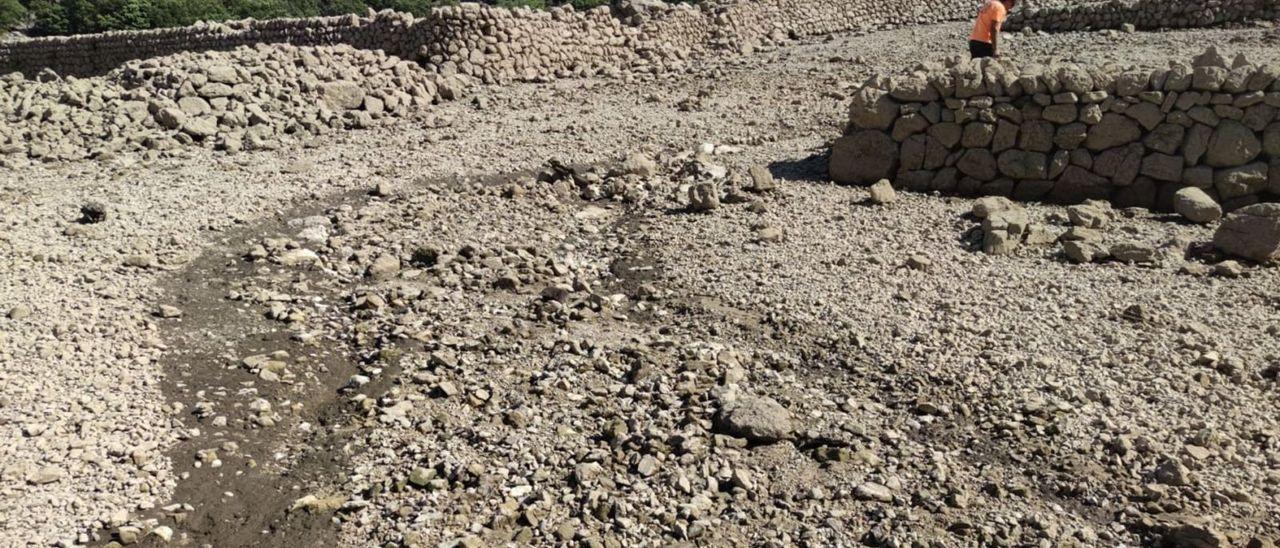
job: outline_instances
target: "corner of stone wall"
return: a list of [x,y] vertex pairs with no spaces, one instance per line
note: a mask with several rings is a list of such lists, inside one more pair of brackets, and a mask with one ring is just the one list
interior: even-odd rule
[[998,195],[1023,200],[1076,203],[1089,199],[1106,199],[1118,206],[1170,210],[1174,192],[1189,186],[1200,188],[1227,210],[1280,197],[1280,65],[1258,66],[1239,56],[1230,61],[1211,49],[1190,63],[1178,62],[1159,69],[1114,70],[1068,64],[1019,66],[994,60],[980,60],[890,77],[872,78],[853,96],[846,133],[833,144],[829,164],[830,177],[840,183],[869,184],[883,178],[903,189],[965,195]]

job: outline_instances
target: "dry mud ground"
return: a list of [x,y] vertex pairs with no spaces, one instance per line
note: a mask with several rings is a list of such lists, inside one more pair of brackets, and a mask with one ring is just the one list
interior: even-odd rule
[[[824,182],[822,152],[843,121],[847,87],[871,73],[939,59],[963,46],[964,25],[943,25],[821,40],[711,64],[654,82],[573,81],[483,89],[402,125],[336,136],[313,147],[227,156],[196,150],[181,158],[45,165],[0,173],[0,308],[28,310],[0,322],[0,545],[105,542],[165,526],[176,543],[198,545],[672,544],[1112,545],[1183,541],[1264,545],[1280,536],[1280,418],[1276,388],[1280,271],[1252,267],[1236,278],[1182,274],[1176,256],[1157,267],[1067,264],[1052,246],[991,258],[971,250],[970,200],[906,194],[890,207],[867,206],[864,190]],[[1258,62],[1280,62],[1275,28],[1124,34],[1087,33],[1018,38],[1009,45],[1016,58],[1154,64],[1195,55],[1209,42]],[[685,212],[681,185],[688,151],[705,142],[733,146],[712,159],[742,177],[750,165],[769,165],[780,187],[700,215]],[[536,183],[526,173],[553,159],[586,166],[640,150],[660,158],[657,176],[603,181],[618,198],[586,201],[569,181]],[[1211,232],[1151,214],[1117,214],[1106,237],[1174,248],[1206,241]],[[109,206],[106,222],[79,226],[79,206],[94,199]],[[1036,206],[1031,215],[1050,226],[1061,225],[1061,208]],[[726,421],[724,409],[767,396],[782,407],[759,404]],[[924,270],[905,266],[917,254],[931,263]]]

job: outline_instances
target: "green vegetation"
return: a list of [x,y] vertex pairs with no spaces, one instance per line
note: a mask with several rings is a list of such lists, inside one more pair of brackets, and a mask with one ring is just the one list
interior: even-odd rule
[[18,0],[0,0],[0,29],[10,28],[24,20],[27,14],[26,7]]
[[[0,31],[20,29],[34,35],[64,35],[100,32],[112,30],[134,30],[188,25],[198,21],[218,21],[247,18],[264,19],[286,17],[306,17],[355,13],[363,14],[369,7],[375,10],[390,9],[422,15],[436,5],[457,3],[457,0],[0,0]],[[521,6],[544,8],[549,5],[568,4],[584,9],[608,3],[609,0],[487,0],[497,5],[512,7]]]

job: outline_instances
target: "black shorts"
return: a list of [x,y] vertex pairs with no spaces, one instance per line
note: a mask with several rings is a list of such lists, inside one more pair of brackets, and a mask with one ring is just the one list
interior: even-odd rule
[[994,53],[994,49],[993,44],[976,40],[969,40],[969,49],[971,54],[971,58],[975,59],[993,57]]

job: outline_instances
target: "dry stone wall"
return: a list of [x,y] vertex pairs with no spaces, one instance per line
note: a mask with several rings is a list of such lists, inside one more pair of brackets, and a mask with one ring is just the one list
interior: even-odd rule
[[387,11],[366,17],[355,16],[259,21],[251,20],[168,29],[48,38],[0,44],[0,68],[33,75],[45,67],[64,75],[103,74],[127,61],[190,51],[223,51],[254,44],[283,43],[304,46],[344,44],[419,61],[441,71],[467,74],[487,81],[532,80],[626,70],[659,71],[697,52],[715,48],[748,49],[788,38],[867,28],[939,22],[969,17],[974,7],[972,0],[919,0],[911,2],[880,2],[869,0],[743,0],[690,6],[631,0],[615,8],[603,7],[581,12],[565,7],[548,10],[508,9],[475,4],[442,7],[421,18]]
[[[198,24],[190,27],[45,38],[0,44],[0,69],[33,75],[45,67],[64,75],[100,75],[128,61],[191,51],[227,51],[245,45],[281,43],[303,46],[348,45],[418,61],[445,72],[466,73],[486,81],[533,80],[627,70],[660,71],[702,50],[714,48],[744,50],[790,38],[853,30],[932,23],[972,17],[974,0],[918,0],[910,2],[882,2],[870,0],[739,0],[675,6],[643,0],[626,0],[616,8],[603,7],[581,12],[564,7],[548,10],[508,9],[476,4],[442,7],[421,18],[388,11],[364,17],[353,16]],[[1274,0],[1202,0],[1190,2],[1139,0],[1082,3],[1064,0],[1050,0],[1027,5],[1014,13],[1010,25],[1051,31],[1117,27],[1128,22],[1140,28],[1201,26],[1252,18],[1280,19],[1280,8]]]
[[1259,19],[1268,20],[1280,18],[1280,3],[1275,0],[1207,0],[1185,1],[1157,0],[1113,0],[1101,2],[1070,3],[1017,10],[1011,16],[1007,29],[1012,30],[1028,29],[1055,32],[1107,29],[1118,29],[1128,23],[1138,29],[1185,28],[1207,27],[1225,23]]
[[411,52],[412,48],[398,46],[428,39],[414,25],[412,17],[385,11],[373,17],[361,18],[355,16],[257,21],[249,20],[215,24],[199,24],[188,27],[43,38],[16,42],[0,43],[0,67],[33,75],[42,69],[49,68],[62,75],[86,75],[106,73],[130,60],[151,58],[187,51],[228,51],[241,46],[276,43],[299,45],[328,45],[347,44],[363,49],[381,49],[393,55]]
[[1019,66],[992,60],[958,62],[953,67],[927,66],[906,75],[873,78],[855,95],[845,135],[834,143],[828,168],[837,182],[868,184],[884,178],[905,189],[1069,203],[1101,198],[1117,205],[1172,210],[1175,192],[1186,187],[1197,187],[1228,211],[1261,201],[1275,201],[1280,194],[1280,66],[1257,66],[1240,57],[1229,61],[1212,49],[1190,63],[1176,62],[1159,69],[1092,68],[1072,64]]

